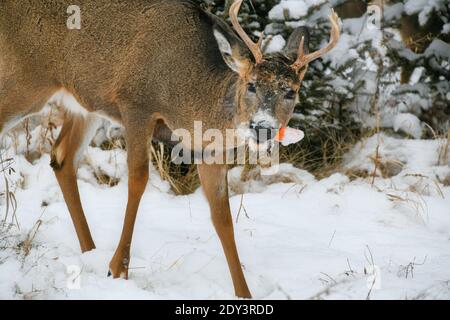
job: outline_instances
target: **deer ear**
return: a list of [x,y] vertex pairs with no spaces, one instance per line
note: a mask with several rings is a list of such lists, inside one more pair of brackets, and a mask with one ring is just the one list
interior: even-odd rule
[[309,35],[309,31],[307,27],[297,27],[291,34],[284,49],[283,48],[283,53],[290,58],[294,60],[297,58],[298,53],[300,44],[302,37],[304,37],[304,53],[307,54],[309,53],[309,41],[310,37]]
[[248,50],[241,41],[234,36],[234,34],[230,34],[222,31],[218,29],[214,29],[214,35],[218,45],[218,47],[222,55],[223,59],[230,69],[239,74],[242,75],[246,74],[252,64],[252,61]]

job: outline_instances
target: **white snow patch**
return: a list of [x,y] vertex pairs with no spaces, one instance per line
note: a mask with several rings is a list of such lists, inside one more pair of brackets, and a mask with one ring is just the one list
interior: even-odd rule
[[[266,40],[269,41],[269,42],[265,50],[266,55],[267,54],[274,53],[282,51],[286,44],[286,40],[280,35],[275,35],[270,40]],[[265,46],[265,43],[262,45]]]
[[319,5],[325,2],[325,0],[282,0],[279,4],[275,5],[269,12],[269,18],[277,20],[294,19],[298,19],[306,15],[309,7],[314,5]]
[[410,113],[401,113],[394,116],[393,127],[396,132],[398,131],[402,131],[408,134],[417,139],[419,139],[422,135],[422,125],[420,120],[414,115]]
[[407,0],[404,5],[405,12],[409,15],[414,15],[412,14],[418,13],[419,22],[422,26],[426,24],[430,16],[433,11],[438,9],[444,7],[447,0]]
[[[229,172],[230,199],[237,242],[249,285],[256,299],[365,299],[370,291],[369,277],[363,272],[374,263],[380,271],[381,287],[370,292],[371,299],[437,298],[450,299],[449,280],[450,187],[440,183],[450,176],[449,162],[439,163],[437,159],[444,141],[404,140],[378,135],[361,142],[346,156],[346,168],[374,170],[373,159],[377,145],[381,161],[390,161],[403,164],[392,178],[362,179],[351,180],[339,172],[319,181],[307,172],[282,163],[276,176],[263,176],[258,168],[246,174],[240,166]],[[141,203],[134,234],[129,281],[106,278],[108,265],[119,239],[127,197],[126,154],[121,150],[105,150],[89,147],[79,174],[79,185],[85,211],[98,249],[81,255],[71,219],[49,164],[49,156],[44,156],[31,164],[12,148],[4,150],[6,156],[13,158],[15,171],[8,178],[18,202],[17,218],[21,228],[2,226],[0,238],[0,299],[234,299],[233,288],[222,249],[210,220],[208,205],[200,189],[188,196],[174,196],[166,183],[152,170],[150,181]],[[98,169],[121,180],[116,187],[100,186],[92,173]],[[76,290],[67,286],[70,267],[79,270],[80,287]],[[40,225],[32,242],[28,256],[24,254],[23,241],[35,232],[38,220]],[[0,204],[1,214],[6,211],[3,197]],[[6,188],[1,178],[0,191]],[[409,272],[414,266],[414,276]]]

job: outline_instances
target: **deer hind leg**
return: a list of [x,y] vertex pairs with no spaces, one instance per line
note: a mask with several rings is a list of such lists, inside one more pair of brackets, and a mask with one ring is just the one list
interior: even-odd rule
[[197,167],[202,187],[210,206],[213,224],[219,237],[223,247],[230,271],[235,290],[236,296],[244,298],[252,298],[243,273],[236,246],[234,236],[233,225],[228,196],[227,169],[226,165],[210,165],[202,164]]
[[[128,163],[128,199],[123,228],[119,243],[114,255],[109,265],[109,272],[108,276],[113,276],[113,278],[123,278],[128,279],[128,268],[130,261],[130,253],[132,237],[133,232],[140,201],[145,190],[149,177],[149,160],[148,143],[151,138],[155,124],[153,123],[149,125],[147,121],[140,120],[126,126],[127,161]],[[139,128],[145,128],[142,132]]]
[[45,104],[51,97],[55,91],[55,89],[42,83],[38,85],[21,81],[19,75],[8,77],[0,76],[0,137],[24,119],[35,113],[41,111]]
[[92,139],[98,127],[99,123],[97,116],[90,114],[87,116],[78,115],[67,112],[65,115],[64,123],[60,134],[52,150],[51,159],[51,164],[62,192],[73,222],[79,241],[82,253],[96,248],[95,247],[81,203],[76,176],[78,167],[82,152]]

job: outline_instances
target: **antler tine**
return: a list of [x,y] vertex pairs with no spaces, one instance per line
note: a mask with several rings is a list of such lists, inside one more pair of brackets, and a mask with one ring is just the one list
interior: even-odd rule
[[298,71],[304,66],[308,64],[312,61],[327,53],[335,47],[339,39],[340,35],[340,29],[338,20],[339,18],[333,9],[329,18],[332,25],[332,28],[330,32],[330,42],[323,48],[310,54],[304,55],[304,38],[302,38],[299,49],[297,60],[293,63],[291,67]]
[[302,36],[299,47],[297,56],[297,60],[293,63],[291,67],[296,70],[299,71],[302,67],[304,64],[305,57],[304,56],[304,36]]
[[238,14],[243,1],[244,0],[237,0],[231,5],[229,14],[232,24],[234,28],[240,37],[244,42],[250,50],[254,57],[257,64],[261,63],[263,60],[263,54],[261,49],[261,45],[263,37],[262,34],[258,42],[259,43],[254,43],[251,39],[246,33],[243,29],[238,20]]

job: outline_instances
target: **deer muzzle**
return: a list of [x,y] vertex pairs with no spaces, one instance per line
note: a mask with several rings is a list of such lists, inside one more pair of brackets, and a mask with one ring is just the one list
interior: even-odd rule
[[257,122],[251,121],[249,125],[250,128],[253,134],[253,138],[257,143],[258,144],[264,143],[267,141],[273,140],[278,132],[278,128],[276,128],[266,121],[261,121]]

